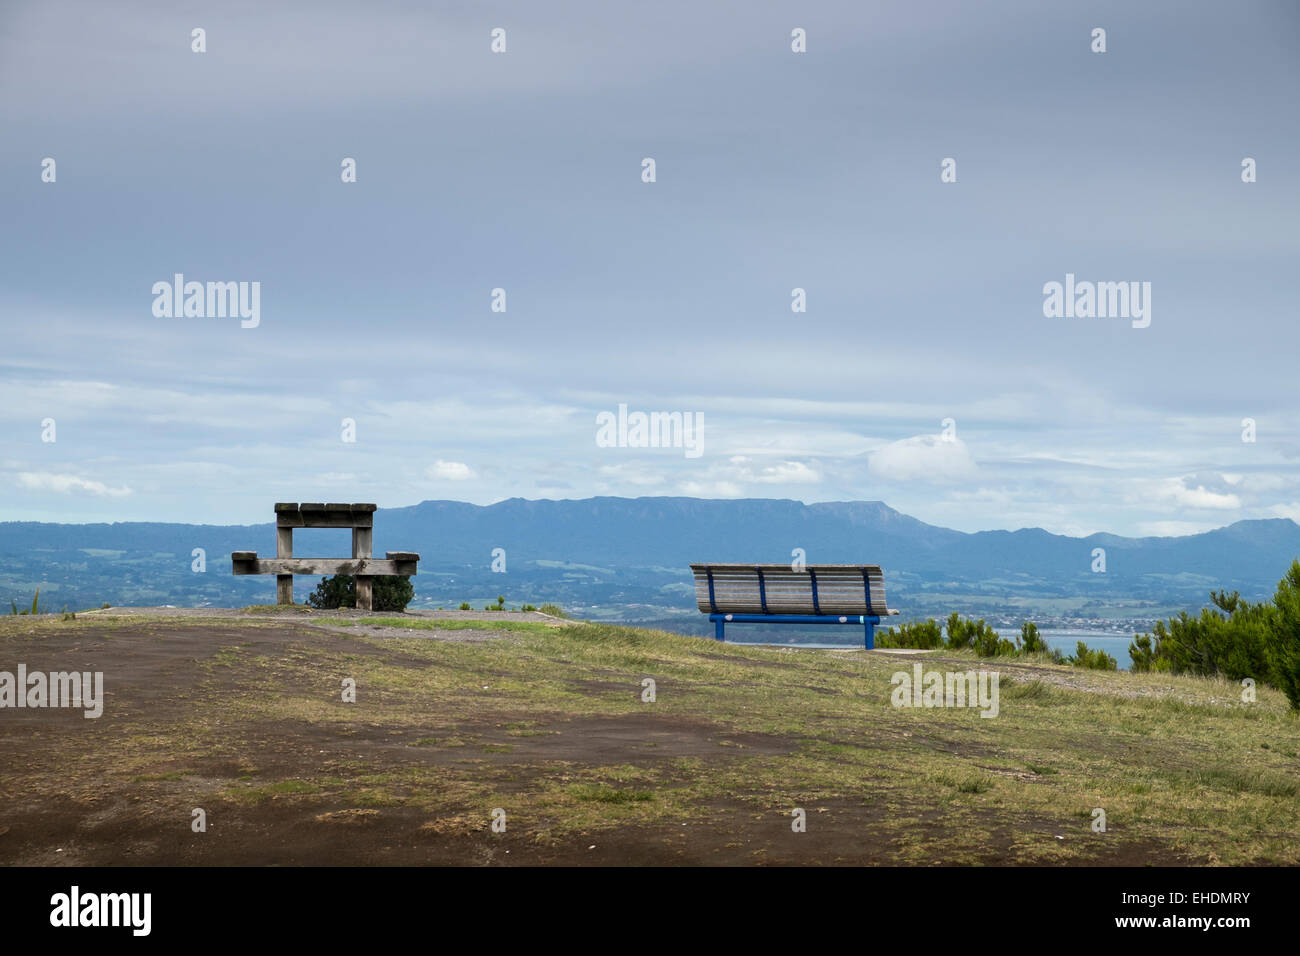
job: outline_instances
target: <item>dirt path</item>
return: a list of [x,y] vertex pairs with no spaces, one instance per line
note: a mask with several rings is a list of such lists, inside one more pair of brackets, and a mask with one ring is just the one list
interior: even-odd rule
[[174,618],[202,620],[225,619],[301,622],[357,621],[372,618],[412,618],[417,619],[534,622],[563,626],[571,622],[539,612],[495,611],[473,611],[418,609],[401,612],[368,612],[347,608],[323,610],[293,605],[282,609],[271,606],[260,606],[254,611],[231,608],[186,608],[167,606],[114,607],[77,612],[77,617],[94,619],[139,618],[155,619]]

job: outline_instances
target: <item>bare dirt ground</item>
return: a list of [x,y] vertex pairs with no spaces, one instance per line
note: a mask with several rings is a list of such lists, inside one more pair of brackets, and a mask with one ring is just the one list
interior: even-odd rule
[[[914,817],[917,833],[960,825],[931,807],[836,798],[810,803],[807,833],[743,800],[717,795],[667,823],[661,819],[544,840],[524,825],[493,834],[485,824],[466,827],[464,813],[398,804],[360,805],[345,789],[299,798],[283,783],[364,772],[434,781],[468,766],[498,779],[498,792],[531,791],[555,779],[570,780],[587,768],[623,767],[671,775],[683,762],[722,766],[737,757],[782,759],[796,752],[800,741],[777,734],[728,730],[694,716],[662,711],[533,720],[522,737],[505,711],[456,711],[454,734],[477,743],[472,755],[454,747],[421,746],[431,727],[396,721],[317,722],[240,720],[228,726],[228,747],[212,747],[176,730],[212,715],[207,732],[220,738],[229,713],[220,703],[251,693],[250,673],[238,666],[215,666],[236,647],[241,660],[283,660],[303,653],[374,656],[415,669],[435,666],[398,648],[355,641],[355,634],[415,636],[447,642],[483,642],[508,637],[507,630],[412,630],[368,625],[358,612],[273,613],[249,625],[249,614],[219,609],[110,609],[78,615],[78,626],[8,638],[5,657],[21,656],[29,671],[89,670],[110,673],[103,717],[87,721],[80,711],[9,709],[0,718],[0,863],[11,865],[127,865],[606,864],[863,864],[899,862],[916,838],[879,825],[899,813]],[[983,822],[990,835],[974,862],[1013,863],[1026,839],[1058,840],[1056,823],[1039,817],[1004,813]],[[1188,861],[1168,844],[1127,841],[1087,862],[1136,865]],[[231,797],[249,782],[278,781],[264,800],[240,801]],[[492,620],[494,612],[441,612],[427,615],[443,619]],[[207,809],[208,832],[193,833],[190,823],[193,807]],[[510,614],[509,619],[565,626],[543,614]]]
[[[226,783],[239,779],[245,765],[228,759],[185,758],[186,781],[162,782],[165,795],[144,800],[129,775],[62,781],[59,770],[102,747],[135,715],[163,727],[201,704],[194,691],[212,676],[197,666],[221,647],[237,642],[251,653],[275,654],[307,637],[320,650],[357,651],[333,627],[295,622],[254,628],[188,627],[160,640],[160,626],[111,628],[106,627],[70,632],[24,651],[28,670],[108,670],[113,676],[103,717],[87,721],[79,711],[15,710],[5,713],[0,808],[0,862],[9,865],[75,865],[604,864],[815,862],[833,842],[839,855],[847,849],[826,826],[811,842],[788,839],[760,815],[723,805],[679,825],[625,828],[617,837],[582,838],[558,845],[539,845],[525,835],[445,832],[421,809],[397,807],[313,806],[310,810],[274,800],[215,813],[206,834],[190,830],[191,804],[212,804],[196,791],[195,782]],[[714,726],[656,716],[580,718],[539,725],[525,738],[506,738],[499,716],[458,725],[458,732],[512,745],[510,754],[488,754],[485,762],[516,767],[524,777],[546,766],[630,762],[663,763],[680,757],[729,757],[737,746],[773,754],[789,749],[784,740],[749,734],[719,734]],[[263,776],[285,779],[311,776],[340,762],[402,766],[415,756],[433,766],[462,759],[459,754],[410,747],[410,735],[375,726],[342,736],[333,729],[298,723],[291,727],[261,726],[245,738],[246,751]],[[237,617],[237,612],[118,609],[142,618]],[[419,636],[440,640],[479,641],[506,636],[504,631],[421,631]],[[875,814],[864,807],[831,808],[840,826],[852,828]],[[231,673],[203,694],[239,693],[239,674]],[[751,835],[760,830],[777,837],[756,850]],[[375,632],[405,633],[399,628],[365,628]],[[491,617],[481,612],[465,613],[477,621]]]
[[406,618],[448,620],[479,620],[530,621],[563,625],[564,620],[534,611],[477,611],[414,609],[399,613],[363,611],[347,608],[324,610],[293,605],[280,608],[273,606],[262,606],[253,611],[231,608],[179,608],[167,606],[147,607],[114,607],[78,612],[77,618],[102,619],[127,618],[175,618],[204,620],[225,618],[242,620],[257,619],[321,622],[334,620],[357,621],[372,618]]

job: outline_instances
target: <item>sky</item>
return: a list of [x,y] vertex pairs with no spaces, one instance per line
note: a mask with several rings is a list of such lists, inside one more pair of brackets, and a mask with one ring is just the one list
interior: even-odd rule
[[[881,501],[931,523],[967,531],[1038,526],[1063,534],[1183,535],[1248,518],[1300,517],[1300,335],[1295,288],[1300,247],[1300,4],[1280,3],[548,2],[8,2],[0,6],[0,520],[244,523],[270,521],[275,500],[413,502],[660,495]],[[182,273],[186,281],[260,283],[257,325],[229,316],[158,315],[154,287]],[[1147,319],[1045,315],[1045,285],[1067,278],[1149,288]],[[631,412],[679,412],[700,426],[698,451],[599,440],[598,421]]]

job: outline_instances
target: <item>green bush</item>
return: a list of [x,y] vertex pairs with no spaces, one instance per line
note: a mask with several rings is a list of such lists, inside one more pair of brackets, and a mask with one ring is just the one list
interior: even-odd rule
[[[374,611],[402,612],[414,596],[414,589],[409,576],[380,575],[372,577],[372,607]],[[307,604],[318,609],[333,609],[356,606],[355,577],[348,575],[336,575],[322,578],[315,589],[307,598]]]
[[554,617],[567,619],[570,616],[562,610],[564,609],[553,603],[544,603],[538,610],[542,613]]
[[962,620],[957,612],[952,612],[948,618],[946,646],[951,649],[971,648],[981,657],[1012,655],[1017,651],[1013,643],[1000,637],[994,628],[981,619],[977,621]]
[[1077,641],[1076,654],[1068,659],[1071,664],[1088,669],[1105,670],[1117,670],[1117,662],[1115,658],[1100,649],[1093,650],[1088,648],[1083,641]]
[[471,605],[467,602],[462,602],[459,606],[459,610],[464,611],[468,611],[472,610]]
[[1016,653],[1023,655],[1040,655],[1045,656],[1052,662],[1058,664],[1065,663],[1065,658],[1062,652],[1049,646],[1045,639],[1041,637],[1035,622],[1026,621],[1022,623],[1020,636],[1016,640]]
[[1152,645],[1153,637],[1149,634],[1135,635],[1134,642],[1129,645],[1129,654],[1132,661],[1131,670],[1135,672],[1148,672],[1161,669]]
[[1278,584],[1274,599],[1274,612],[1269,622],[1267,655],[1271,682],[1284,692],[1293,710],[1300,710],[1300,561],[1293,561],[1287,573]]
[[1294,560],[1278,585],[1272,602],[1253,603],[1241,599],[1238,592],[1211,591],[1211,604],[1194,617],[1184,612],[1166,622],[1157,622],[1150,633],[1135,636],[1129,650],[1135,672],[1159,671],[1223,677],[1234,681],[1249,677],[1282,690],[1294,710],[1300,711],[1300,560]]
[[925,621],[905,622],[896,626],[880,629],[876,632],[875,643],[877,647],[888,648],[908,648],[931,649],[943,647],[943,630],[936,620],[930,619]]
[[1040,635],[1035,622],[1027,621],[1022,623],[1020,638],[1017,642],[1019,650],[1025,653],[1047,653],[1050,649]]
[[[1184,611],[1165,622],[1157,622],[1149,634],[1136,635],[1129,649],[1134,671],[1143,672],[1155,671],[1204,676],[1221,676],[1234,681],[1249,677],[1279,686],[1278,627],[1279,607],[1265,602],[1253,603],[1240,599],[1238,592],[1211,592],[1212,608],[1206,607],[1195,617]],[[1288,602],[1287,576],[1279,585],[1277,601]],[[1292,565],[1300,584],[1300,563]]]

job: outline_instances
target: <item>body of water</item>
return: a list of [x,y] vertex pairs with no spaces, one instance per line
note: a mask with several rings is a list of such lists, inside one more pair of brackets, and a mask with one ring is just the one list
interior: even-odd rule
[[[1120,669],[1130,669],[1132,663],[1127,649],[1133,640],[1133,633],[1077,629],[1051,629],[1041,628],[1039,633],[1049,646],[1068,656],[1074,654],[1078,641],[1083,641],[1088,648],[1102,650],[1114,657]],[[727,642],[760,646],[841,649],[861,645],[861,638],[830,643],[793,639],[786,641],[755,641],[733,640],[729,632]],[[1000,635],[1014,643],[1020,629],[997,629]]]

